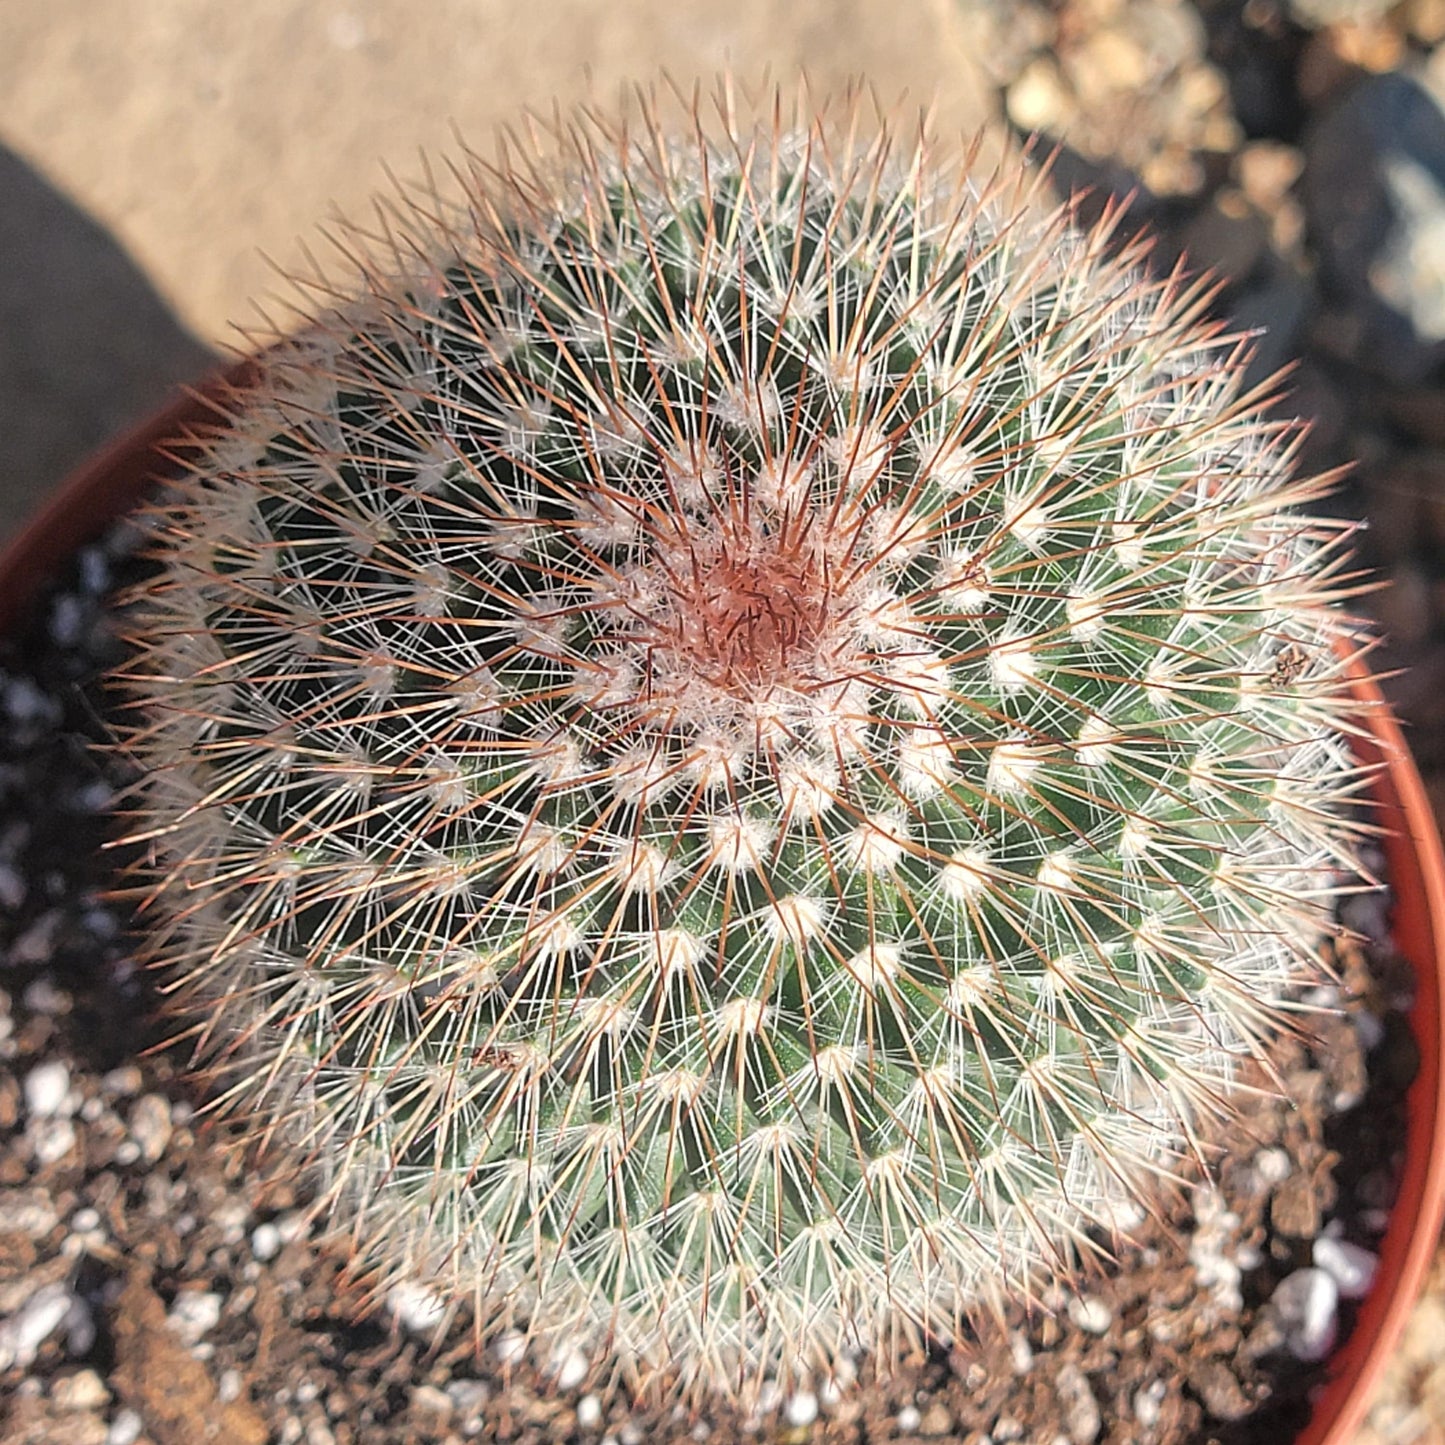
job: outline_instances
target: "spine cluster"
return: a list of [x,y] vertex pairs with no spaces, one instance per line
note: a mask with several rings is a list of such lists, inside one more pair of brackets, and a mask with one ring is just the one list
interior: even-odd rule
[[588,1337],[637,1375],[730,1392],[819,1369],[856,1345],[892,1353],[1107,1237],[1228,1104],[1235,1067],[1279,1026],[1323,926],[1348,837],[1341,806],[1354,786],[1335,599],[1347,590],[1335,526],[1302,514],[1322,486],[1290,480],[1293,440],[1241,392],[1241,350],[1204,326],[1199,288],[1114,260],[1021,176],[985,183],[930,145],[803,113],[785,125],[682,132],[578,126],[564,180],[476,172],[459,213],[422,202],[365,238],[361,295],[317,301],[310,324],[270,352],[160,519],[162,568],[135,605],[139,832],[154,840],[156,946],[228,1108],[259,1137],[284,1136],[315,1169],[366,1259],[388,1277],[423,1274],[548,1344]]

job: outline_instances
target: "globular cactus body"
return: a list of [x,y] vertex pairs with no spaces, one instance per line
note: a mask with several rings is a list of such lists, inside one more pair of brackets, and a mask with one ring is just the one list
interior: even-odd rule
[[1199,290],[1145,276],[1059,215],[1037,217],[1033,182],[979,184],[920,145],[855,140],[858,117],[678,138],[579,127],[566,177],[475,176],[464,214],[391,216],[364,248],[365,287],[271,350],[160,520],[162,568],[135,608],[139,811],[159,869],[157,945],[229,1106],[304,1152],[371,1263],[388,1278],[420,1274],[549,1340],[590,1338],[635,1372],[728,1391],[822,1367],[854,1344],[892,1351],[1058,1266],[1111,1229],[1227,1103],[1236,1064],[1275,1030],[1310,957],[1348,833],[1338,806],[1352,787],[1332,594],[1340,590],[1334,528],[1295,514],[1320,488],[1288,481],[1290,442],[1239,395],[1240,353],[1203,328]]

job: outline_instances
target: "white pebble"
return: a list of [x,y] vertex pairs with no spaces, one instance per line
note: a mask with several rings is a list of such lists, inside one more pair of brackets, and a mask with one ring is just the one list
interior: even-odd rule
[[455,1409],[464,1415],[476,1415],[486,1403],[490,1395],[489,1389],[485,1382],[471,1379],[454,1379],[446,1385],[445,1392]]
[[589,1430],[596,1429],[602,1420],[603,1414],[600,1399],[596,1394],[588,1394],[577,1403],[576,1416],[579,1427]]
[[[23,996],[25,1006],[32,1012],[51,1017],[63,1016],[71,1011],[73,1000],[68,993],[58,988],[49,978],[39,977],[26,987]],[[49,954],[50,936],[59,928],[61,916],[58,910],[50,910],[37,921],[22,939],[12,946],[9,957],[14,961],[24,939],[35,933],[44,933],[43,953],[41,957],[27,961],[40,962]]]
[[1320,1237],[1314,1241],[1312,1256],[1314,1265],[1328,1273],[1335,1282],[1342,1298],[1351,1300],[1363,1298],[1369,1291],[1374,1281],[1379,1263],[1378,1255],[1358,1245],[1328,1237]]
[[64,1061],[55,1060],[38,1064],[27,1073],[24,1083],[24,1095],[27,1109],[32,1117],[45,1118],[68,1117],[73,1111],[70,1102],[70,1073]]
[[[45,962],[52,954],[55,937],[63,920],[58,910],[51,909],[37,917],[11,944],[7,956],[10,962],[16,964],[39,964]],[[70,1000],[66,999],[66,1008],[54,1010],[36,1009],[37,1012],[67,1012]],[[26,1002],[30,1005],[30,994],[35,990],[33,985],[27,992]]]
[[8,863],[0,863],[0,908],[13,913],[18,911],[23,904],[27,895],[27,887],[21,874]]
[[557,1388],[563,1392],[571,1391],[581,1385],[586,1378],[590,1368],[590,1363],[586,1355],[573,1346],[559,1351],[553,1356],[549,1369]]
[[110,567],[104,552],[97,547],[92,546],[81,549],[78,555],[81,584],[84,591],[93,596],[103,593],[109,589],[110,579]]
[[818,1418],[819,1408],[817,1396],[811,1390],[798,1390],[790,1396],[785,1407],[784,1415],[788,1424],[796,1428],[803,1428],[811,1425]]
[[1067,1306],[1067,1313],[1072,1323],[1078,1328],[1090,1334],[1101,1335],[1109,1329],[1113,1322],[1113,1311],[1106,1302],[1096,1296],[1086,1295],[1069,1298]]
[[76,1131],[69,1118],[44,1118],[36,1117],[27,1128],[27,1138],[32,1156],[37,1164],[46,1165],[56,1163],[68,1154],[76,1144]]
[[1016,1330],[1009,1335],[1009,1347],[1014,1373],[1020,1375],[1026,1374],[1032,1367],[1034,1360],[1033,1350],[1027,1337],[1022,1331]]
[[52,608],[50,622],[50,634],[53,641],[62,648],[72,648],[80,639],[85,625],[85,612],[80,599],[72,594],[61,594],[55,598]]
[[138,1093],[143,1083],[143,1076],[140,1069],[134,1065],[125,1065],[107,1072],[103,1077],[101,1083],[103,1091],[109,1095],[124,1097]]
[[1254,1173],[1264,1185],[1277,1185],[1290,1177],[1292,1166],[1288,1151],[1281,1147],[1272,1147],[1259,1150],[1255,1155],[1253,1161]]
[[132,1409],[125,1407],[115,1414],[106,1438],[106,1445],[132,1445],[142,1434],[143,1422],[140,1416]]
[[43,1190],[28,1191],[0,1190],[0,1233],[18,1232],[37,1240],[41,1239],[55,1227],[60,1218],[49,1195]]
[[266,1222],[256,1227],[251,1233],[250,1244],[253,1257],[262,1262],[269,1261],[279,1253],[282,1243],[280,1231],[274,1223]]
[[446,1303],[437,1295],[417,1283],[403,1282],[392,1287],[386,1298],[387,1308],[402,1327],[418,1335],[430,1335],[441,1325],[446,1313]]
[[11,718],[18,723],[34,721],[49,715],[53,705],[36,684],[28,678],[12,677],[6,682],[4,690],[4,705]]
[[519,1364],[526,1353],[527,1345],[525,1335],[514,1330],[505,1332],[494,1341],[492,1348],[498,1363],[505,1367]]
[[1385,1037],[1385,1025],[1379,1017],[1368,1009],[1361,1008],[1353,1011],[1348,1015],[1354,1028],[1361,1049],[1368,1053],[1379,1047]]
[[18,1310],[0,1325],[0,1371],[16,1366],[25,1369],[33,1363],[40,1347],[62,1324],[70,1310],[72,1297],[66,1287],[57,1283],[43,1285],[33,1293]]
[[97,1332],[93,1315],[89,1306],[81,1296],[72,1296],[64,1322],[67,1333],[67,1351],[73,1357],[81,1357],[89,1354],[95,1342]]
[[1333,1276],[1318,1268],[1306,1268],[1294,1272],[1279,1283],[1269,1301],[1284,1331],[1287,1345],[1296,1358],[1309,1363],[1323,1359],[1329,1354],[1335,1340],[1339,1291]]
[[168,1314],[168,1323],[187,1345],[194,1346],[220,1321],[223,1300],[220,1293],[186,1290],[177,1295]]
[[1164,1381],[1156,1380],[1136,1391],[1132,1400],[1132,1409],[1136,1421],[1147,1430],[1153,1427],[1160,1417],[1162,1404],[1167,1392],[1167,1387]]
[[896,1419],[898,1431],[902,1434],[911,1434],[916,1432],[921,1424],[921,1415],[917,1408],[910,1404],[901,1408],[898,1413]]
[[141,1160],[152,1165],[161,1158],[172,1135],[172,1116],[170,1102],[162,1095],[150,1093],[137,1100],[131,1111],[129,1122],[130,1132],[139,1147]]

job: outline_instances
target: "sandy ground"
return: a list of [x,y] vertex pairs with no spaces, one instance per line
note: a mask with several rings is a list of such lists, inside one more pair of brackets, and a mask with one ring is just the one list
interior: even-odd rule
[[941,125],[972,131],[986,116],[985,90],[974,64],[965,8],[950,0],[515,0],[41,0],[0,0],[0,538],[89,450],[152,406],[172,381],[198,374],[212,352],[240,342],[235,325],[257,325],[256,304],[280,289],[273,265],[295,268],[318,223],[335,209],[358,217],[392,172],[415,177],[419,155],[455,152],[458,137],[489,154],[501,126],[524,124],[524,112],[590,101],[610,110],[627,87],[666,75],[684,88],[730,67],[741,80],[806,72],[822,92],[864,75],[884,100],[933,105]]

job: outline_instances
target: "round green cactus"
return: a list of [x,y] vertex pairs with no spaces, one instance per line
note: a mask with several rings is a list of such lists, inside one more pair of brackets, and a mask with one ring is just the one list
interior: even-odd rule
[[322,291],[307,326],[266,353],[159,520],[161,568],[136,605],[140,832],[154,841],[156,946],[230,1110],[258,1137],[284,1136],[312,1166],[362,1254],[387,1279],[421,1275],[544,1341],[592,1340],[635,1375],[728,1392],[819,1368],[859,1344],[883,1358],[1101,1243],[1228,1105],[1234,1069],[1280,1025],[1324,925],[1349,834],[1340,806],[1353,790],[1339,624],[1340,528],[1296,513],[1322,486],[1290,482],[1291,438],[1241,392],[1242,348],[1204,325],[1201,289],[1107,256],[1106,237],[1039,210],[1037,176],[978,177],[929,145],[800,112],[792,125],[573,130],[562,177],[474,172],[464,209],[387,212],[355,300]]

